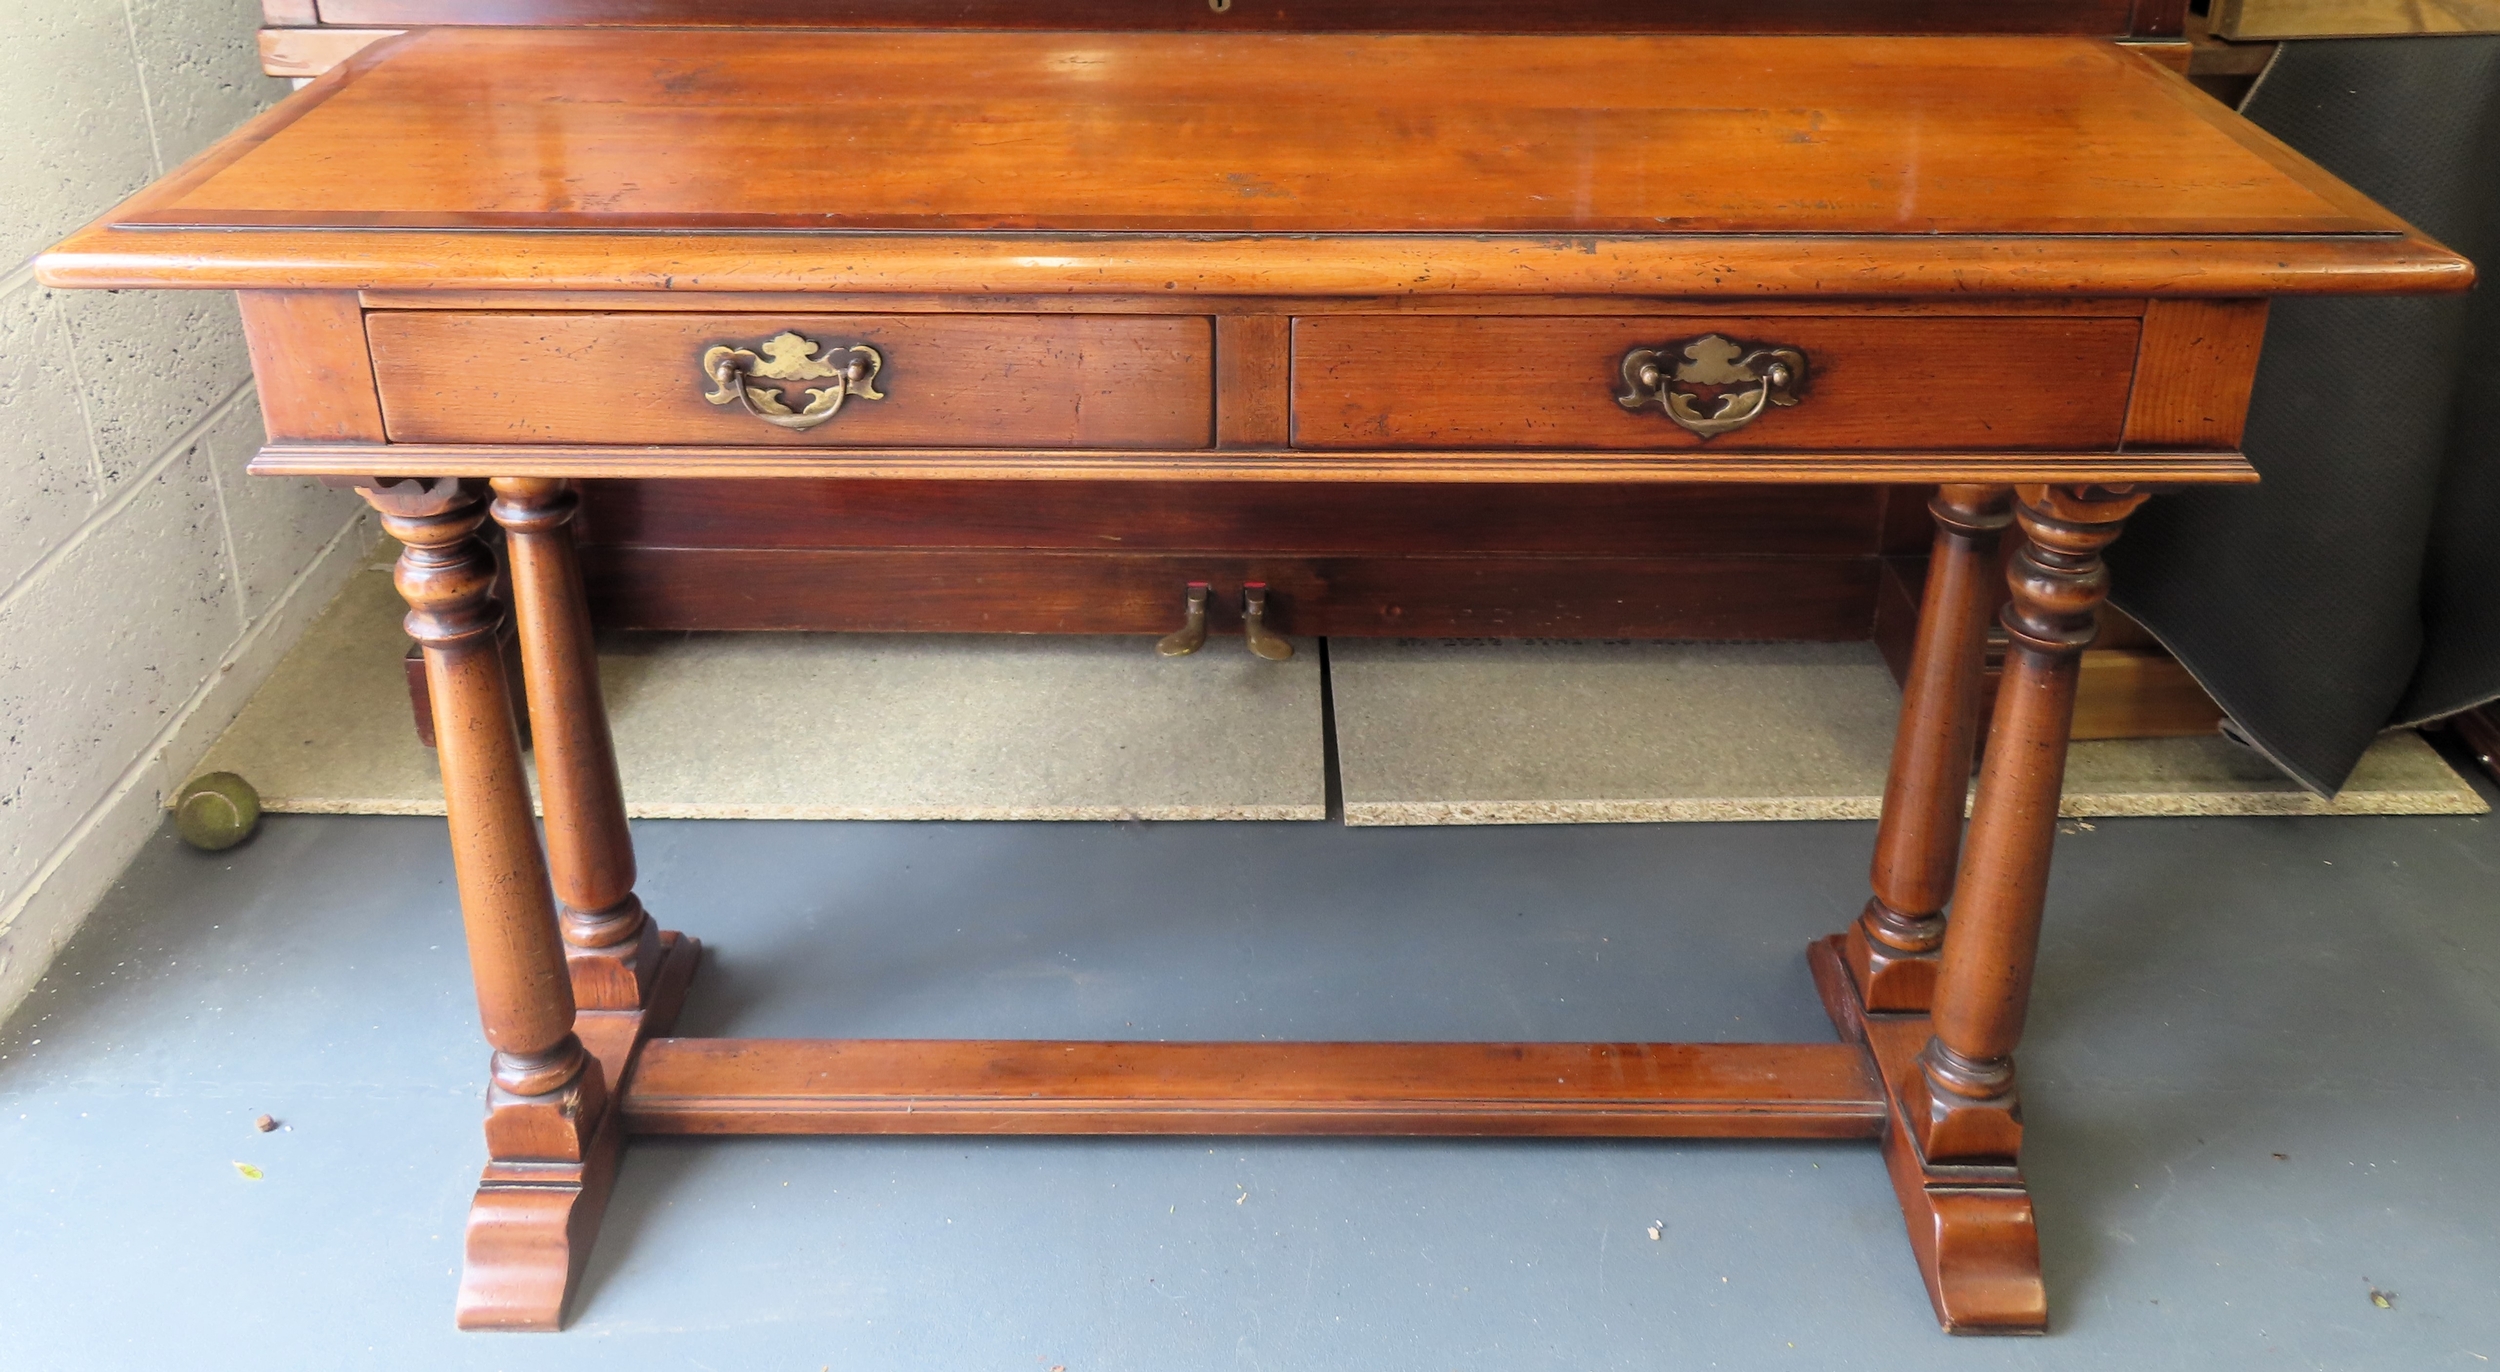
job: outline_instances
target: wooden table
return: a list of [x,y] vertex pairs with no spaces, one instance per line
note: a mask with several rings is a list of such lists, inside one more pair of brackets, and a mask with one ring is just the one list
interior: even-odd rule
[[[48,285],[238,289],[271,438],[252,470],[356,484],[404,546],[397,574],[431,681],[458,883],[491,1063],[486,1168],[468,1228],[462,1326],[554,1329],[585,1261],[625,1136],[635,1133],[1219,1133],[1872,1138],[1881,1142],[1940,1321],[1954,1331],[2038,1331],[2046,1323],[2014,1065],[2039,927],[2079,655],[2106,587],[2099,552],[2155,489],[2256,479],[2237,447],[2270,295],[2464,290],[2470,267],[2144,58],[2085,39],[792,32],[718,30],[429,30],[376,44],[39,261]],[[570,533],[579,477],[775,479],[835,475],[874,479],[1254,483],[1932,483],[1935,548],[1865,911],[1809,958],[1839,1040],[1821,1044],[837,1042],[667,1038],[699,953],[642,909]],[[505,528],[546,819],[543,848],[525,791],[479,529]],[[1962,818],[1997,540],[2017,523],[2007,664],[1966,840]]]

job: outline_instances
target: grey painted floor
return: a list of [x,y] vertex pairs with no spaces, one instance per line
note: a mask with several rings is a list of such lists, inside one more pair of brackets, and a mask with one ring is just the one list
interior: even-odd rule
[[[0,1040],[0,1366],[12,1369],[1006,1369],[2130,1368],[2479,1368],[2500,1357],[2500,826],[2485,818],[2104,820],[2064,838],[2025,1068],[2055,1333],[2042,1340],[1950,1340],[1934,1331],[1874,1149],[1863,1145],[1223,1141],[643,1141],[632,1149],[574,1328],[562,1336],[456,1335],[449,1325],[460,1221],[477,1165],[481,1068],[439,820],[276,818],[250,846],[219,857],[155,842]],[[1800,950],[1856,909],[1872,826],[1855,822],[1355,831],[1329,824],[825,824],[679,821],[638,824],[649,903],[713,950],[684,1025],[688,1033],[1204,1037],[1823,1038]]]

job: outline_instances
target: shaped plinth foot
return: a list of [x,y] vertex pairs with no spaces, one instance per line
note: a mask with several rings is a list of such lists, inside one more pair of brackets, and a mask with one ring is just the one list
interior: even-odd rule
[[659,934],[659,956],[648,1002],[637,1010],[585,1010],[577,1016],[575,1033],[599,1065],[601,1078],[611,1084],[578,1161],[491,1161],[485,1169],[466,1225],[464,1265],[456,1308],[456,1325],[463,1330],[557,1331],[585,1268],[613,1183],[625,1137],[619,1101],[643,1042],[672,1028],[700,957],[698,941],[672,932]]
[[1907,1103],[1925,1096],[1920,1054],[1931,1037],[1927,1015],[1868,1013],[1848,964],[1848,936],[1834,935],[1809,946],[1809,963],[1826,1010],[1843,1039],[1868,1044],[1882,1072],[1888,1113],[1882,1151],[1940,1327],[1955,1334],[2038,1334],[2047,1331],[2047,1311],[2034,1210],[2019,1168],[2010,1162],[1946,1166],[1922,1157]]

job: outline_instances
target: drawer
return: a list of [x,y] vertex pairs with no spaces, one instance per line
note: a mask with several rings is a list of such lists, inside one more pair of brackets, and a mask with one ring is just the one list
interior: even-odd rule
[[[1205,316],[1113,316],[580,313],[375,311],[365,319],[386,431],[395,442],[1086,448],[1196,448],[1210,445],[1213,431],[1213,328]],[[747,398],[707,376],[706,355],[729,355]]]
[[[1699,448],[1715,450],[2111,450],[2121,439],[2140,327],[2136,318],[2103,316],[1480,317],[1335,315],[1296,318],[1293,327],[1291,426],[1295,446],[1314,449],[1453,448],[1620,450]],[[1653,393],[1638,409],[1626,409],[1626,356],[1634,349],[1657,350],[1661,367],[1727,383],[1749,356],[1765,371],[1766,349],[1789,349],[1803,356],[1803,381],[1773,404],[1753,386],[1674,383],[1697,419],[1759,413],[1750,423],[1706,438],[1672,421]],[[1706,345],[1700,359],[1686,359],[1684,346],[1713,334],[1732,345]]]

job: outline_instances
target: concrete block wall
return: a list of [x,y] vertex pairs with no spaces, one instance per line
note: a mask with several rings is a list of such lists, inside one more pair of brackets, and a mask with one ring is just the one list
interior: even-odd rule
[[354,496],[301,482],[249,479],[241,469],[263,438],[233,298],[205,292],[50,292],[32,281],[30,257],[287,93],[287,84],[260,76],[254,43],[258,0],[0,0],[0,1015],[13,1008],[66,937],[163,821],[163,802],[370,546],[376,532]]

